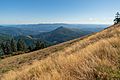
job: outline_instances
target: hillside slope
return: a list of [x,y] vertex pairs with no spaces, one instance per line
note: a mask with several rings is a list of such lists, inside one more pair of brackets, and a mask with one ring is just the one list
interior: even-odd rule
[[116,24],[118,25],[114,25],[102,31],[92,35],[77,39],[67,42],[54,46],[41,50],[40,50],[26,54],[16,56],[4,59],[0,61],[1,80],[119,80],[120,78],[120,32],[120,24]]
[[42,39],[47,41],[48,42],[53,43],[51,44],[55,44],[67,41],[77,38],[87,35],[93,32],[89,31],[87,31],[86,29],[86,31],[78,29],[74,28],[76,29],[72,28],[61,27],[63,26],[59,27],[52,31],[48,32],[41,33],[37,35],[35,35],[32,37]]

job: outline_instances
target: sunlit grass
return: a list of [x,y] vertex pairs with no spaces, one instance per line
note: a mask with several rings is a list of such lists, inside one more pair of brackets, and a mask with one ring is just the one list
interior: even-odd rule
[[3,74],[3,75],[1,79],[4,80],[119,80],[120,78],[120,37],[120,24],[113,26],[112,27],[95,34],[85,38],[85,39],[79,41],[72,45],[67,47],[62,50],[60,50],[56,51],[53,55],[51,55],[48,57],[39,61],[37,60],[36,60],[31,64],[33,65],[25,66],[24,66],[18,70],[12,70],[7,73]]

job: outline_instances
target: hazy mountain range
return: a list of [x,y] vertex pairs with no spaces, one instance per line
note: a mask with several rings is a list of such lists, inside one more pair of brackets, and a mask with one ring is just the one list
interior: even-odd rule
[[27,40],[30,39],[29,41],[37,39],[40,39],[50,43],[58,43],[73,39],[89,34],[94,32],[98,32],[98,31],[102,30],[108,26],[109,25],[103,25],[87,24],[30,24],[26,25],[1,25],[0,28],[0,40],[1,38],[0,42],[3,41],[10,39],[11,38],[15,38],[13,37],[17,38],[17,39],[22,37],[22,38],[26,40],[27,38]]
[[0,26],[0,31],[4,31],[7,32],[8,31],[16,33],[17,34],[13,34],[16,35],[21,34],[19,35],[25,34],[23,35],[30,34],[28,35],[33,34],[39,34],[41,32],[48,32],[53,30],[61,26],[68,28],[73,28],[80,29],[85,31],[85,30],[89,31],[88,30],[93,32],[97,32],[103,29],[104,28],[105,28],[109,25],[103,25],[99,24],[101,25],[93,24],[27,24],[29,25],[25,24],[27,25],[6,25]]
[[35,35],[32,37],[42,39],[52,43],[59,43],[73,39],[86,35],[92,33],[91,31],[85,31],[78,29],[70,28],[62,27],[63,26],[59,27],[56,29],[52,31],[48,32],[44,32],[37,35]]

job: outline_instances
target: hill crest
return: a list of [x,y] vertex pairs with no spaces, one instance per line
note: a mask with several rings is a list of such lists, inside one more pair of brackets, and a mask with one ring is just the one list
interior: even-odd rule
[[73,29],[64,27],[61,27],[63,26],[59,27],[56,29],[52,31],[48,32],[40,33],[39,35],[35,35],[32,37],[42,39],[55,44],[58,43],[64,42],[69,40],[81,37],[88,34],[93,33],[89,31],[78,30],[80,29],[77,30],[72,28]]

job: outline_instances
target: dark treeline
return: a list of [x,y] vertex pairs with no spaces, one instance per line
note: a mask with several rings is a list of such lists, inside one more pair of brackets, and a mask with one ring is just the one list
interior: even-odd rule
[[47,45],[45,42],[39,40],[33,41],[35,42],[31,45],[27,45],[23,39],[18,39],[17,41],[14,39],[10,39],[12,40],[5,41],[1,43],[0,48],[1,46],[1,52],[2,50],[1,55],[10,55],[14,54],[14,55],[18,53],[19,52],[25,52],[23,53],[28,52],[29,52],[37,50],[42,49],[48,46]]

